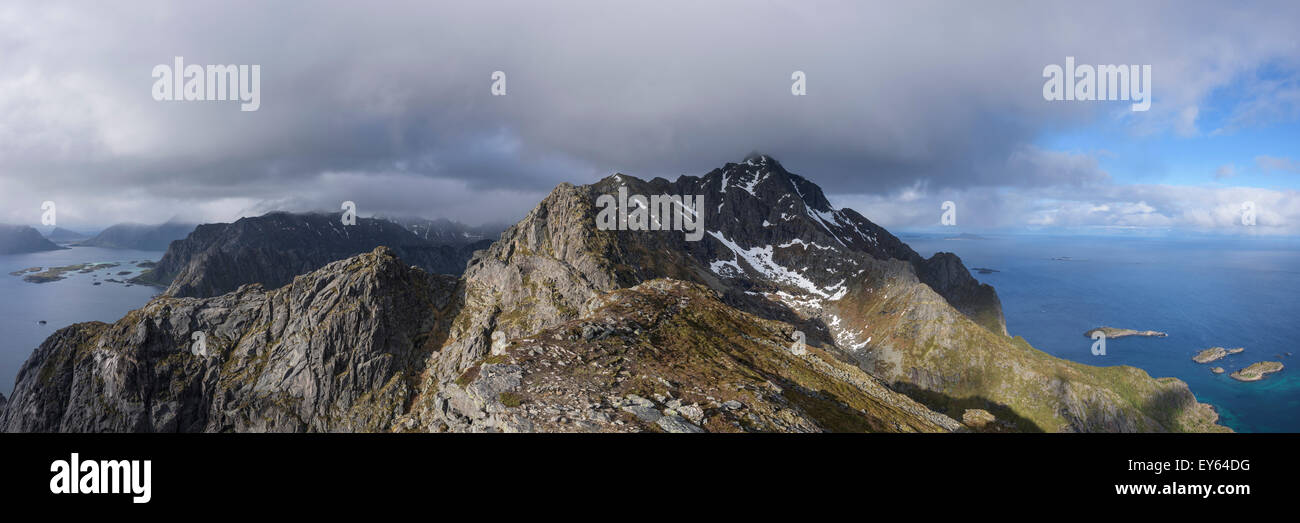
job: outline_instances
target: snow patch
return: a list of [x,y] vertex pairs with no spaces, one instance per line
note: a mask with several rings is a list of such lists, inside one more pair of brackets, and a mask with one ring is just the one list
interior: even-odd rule
[[848,292],[842,281],[824,290],[801,274],[776,263],[773,259],[773,247],[769,245],[747,249],[742,247],[715,231],[707,231],[725,246],[732,251],[736,258],[732,261],[715,261],[710,264],[710,268],[715,273],[727,276],[719,271],[731,266],[739,270],[738,260],[743,259],[751,267],[772,281],[793,286],[820,297],[835,300],[842,298]]
[[806,242],[801,239],[797,238],[778,246],[780,248],[788,248],[794,245],[801,245],[806,250],[810,247],[816,248],[820,250],[825,250],[834,249],[833,247],[827,246],[821,246],[813,242]]

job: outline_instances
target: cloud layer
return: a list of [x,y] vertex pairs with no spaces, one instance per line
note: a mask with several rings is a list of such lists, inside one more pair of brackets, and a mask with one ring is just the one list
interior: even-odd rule
[[[1042,144],[1044,136],[1115,119],[1132,135],[1203,133],[1200,110],[1209,96],[1261,67],[1295,73],[1300,67],[1295,28],[1300,8],[1294,1],[1229,7],[1197,2],[1095,4],[1084,10],[1067,3],[862,2],[595,2],[393,3],[321,2],[270,5],[261,2],[58,4],[32,0],[0,8],[0,222],[38,222],[40,201],[55,200],[62,220],[91,227],[119,221],[226,220],[271,209],[337,209],[340,201],[355,200],[364,212],[450,217],[471,222],[516,220],[559,181],[585,183],[619,170],[644,177],[698,174],[759,149],[849,202],[872,203],[863,213],[888,225],[910,226],[949,195],[962,195],[997,225],[1018,223],[1218,227],[1237,197],[1260,201],[1259,223],[1296,233],[1296,195],[1288,191],[1122,185],[1100,166],[1104,150],[1057,150]],[[1042,68],[1068,56],[1082,63],[1153,64],[1154,94],[1150,112],[1132,113],[1127,103],[1067,103],[1042,100]],[[261,109],[250,113],[224,102],[155,102],[150,96],[152,67],[178,56],[193,64],[261,64]],[[1295,84],[1284,76],[1249,88],[1228,123],[1233,129],[1296,116]],[[1259,168],[1295,172],[1295,161],[1281,153],[1257,161]],[[808,96],[790,96],[790,74],[806,72]],[[507,72],[507,96],[491,96],[491,72]],[[1219,169],[1220,182],[1231,182],[1231,170]],[[1154,211],[1133,212],[1143,202]]]

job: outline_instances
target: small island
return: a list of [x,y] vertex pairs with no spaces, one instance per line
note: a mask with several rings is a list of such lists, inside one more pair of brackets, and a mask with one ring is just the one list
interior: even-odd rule
[[1255,363],[1246,368],[1232,373],[1230,377],[1237,380],[1247,382],[1258,381],[1264,378],[1268,374],[1281,371],[1284,367],[1282,363],[1269,361]]
[[1103,326],[1098,328],[1092,329],[1085,332],[1084,336],[1091,339],[1096,332],[1100,332],[1108,339],[1113,339],[1132,336],[1151,337],[1167,337],[1167,333],[1152,330],[1142,331],[1131,329],[1123,329]]
[[1223,374],[1226,370],[1222,367],[1214,367],[1210,370],[1215,374]]
[[51,267],[41,272],[36,272],[29,269],[10,274],[17,276],[23,273],[31,272],[22,277],[24,281],[32,283],[45,283],[62,280],[66,278],[65,274],[70,272],[89,273],[102,269],[119,266],[115,263],[83,263],[79,264],[59,267]]
[[13,276],[21,276],[27,273],[33,273],[41,271],[42,267],[32,267],[16,271],[8,273]]
[[1193,357],[1194,361],[1202,364],[1212,362],[1232,354],[1242,353],[1246,349],[1240,348],[1226,349],[1222,347],[1212,347],[1201,351]]
[[988,274],[1000,272],[1000,271],[993,269],[980,267],[976,267],[972,269],[981,274]]

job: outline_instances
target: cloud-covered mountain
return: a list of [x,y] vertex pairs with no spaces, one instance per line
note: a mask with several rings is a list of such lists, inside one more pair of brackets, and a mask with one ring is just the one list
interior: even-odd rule
[[413,217],[394,217],[376,216],[376,218],[396,223],[419,237],[436,245],[462,245],[479,242],[483,240],[494,241],[506,227],[501,225],[489,224],[474,226],[469,225],[445,218],[432,219]]
[[55,227],[43,235],[52,242],[61,243],[69,243],[83,241],[88,239],[93,236],[59,227]]
[[196,228],[194,224],[170,222],[154,225],[146,224],[126,223],[110,226],[91,238],[77,243],[79,245],[120,249],[128,249],[161,251],[166,250],[171,242],[185,237]]

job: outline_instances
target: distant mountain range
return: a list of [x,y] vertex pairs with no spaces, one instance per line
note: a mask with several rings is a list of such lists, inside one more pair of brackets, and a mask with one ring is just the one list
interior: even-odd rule
[[52,242],[61,243],[69,243],[83,241],[91,238],[94,234],[85,234],[59,227],[56,227],[43,235]]
[[459,275],[473,252],[490,244],[488,240],[444,245],[425,240],[394,222],[370,218],[357,218],[355,225],[343,225],[340,214],[272,212],[259,217],[243,218],[233,223],[204,224],[199,226],[185,238],[174,242],[154,268],[137,278],[136,282],[168,287],[165,294],[180,297],[210,297],[232,291],[245,284],[258,283],[268,288],[276,288],[288,284],[294,277],[317,269],[331,262],[370,251],[379,246],[387,246],[405,261],[433,273]]
[[29,226],[0,224],[0,254],[12,254],[36,252],[63,249],[64,247],[59,246],[42,236],[38,230]]
[[948,240],[987,240],[988,238],[974,234],[970,233],[962,233],[955,236],[951,236],[944,239]]
[[90,239],[78,242],[76,245],[108,248],[161,251],[165,250],[172,241],[183,238],[195,229],[196,225],[173,222],[152,225],[129,223],[116,224],[105,229]]
[[503,225],[492,224],[473,226],[443,218],[435,219],[404,217],[392,217],[376,216],[376,218],[395,223],[410,231],[417,236],[436,245],[464,245],[485,240],[495,241],[507,227]]
[[[562,184],[490,246],[473,254],[458,278],[411,266],[427,263],[424,239],[385,220],[359,220],[354,228],[337,225],[337,215],[273,215],[202,227],[170,248],[155,276],[172,283],[167,293],[112,324],[89,322],[59,330],[24,363],[0,421],[5,431],[542,431],[681,432],[1224,431],[1212,407],[1199,402],[1179,379],[1155,379],[1133,366],[1093,367],[1054,358],[1007,334],[996,291],[974,280],[956,255],[944,252],[927,259],[852,209],[834,209],[816,185],[764,155],[754,155],[699,176],[645,180],[617,173],[589,186]],[[703,237],[690,242],[682,231],[621,231],[596,228],[597,200],[620,191],[630,194],[703,195]],[[370,252],[316,265],[378,239]],[[190,351],[193,332],[206,333],[206,354]]]

